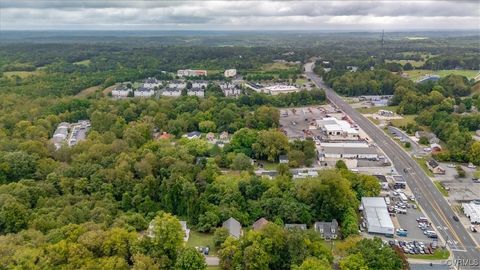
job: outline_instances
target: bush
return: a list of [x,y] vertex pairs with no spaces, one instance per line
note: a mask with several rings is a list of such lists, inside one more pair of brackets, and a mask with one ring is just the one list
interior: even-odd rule
[[429,145],[429,141],[427,137],[422,137],[419,139],[419,143],[423,145]]
[[457,165],[456,168],[458,176],[458,177],[463,178],[466,176],[466,173],[464,169],[459,165]]
[[406,148],[410,148],[411,147],[411,143],[409,142],[405,142],[405,146]]
[[220,248],[220,247],[225,241],[229,235],[229,233],[227,229],[225,228],[217,228],[214,233],[213,238],[214,245],[216,248]]

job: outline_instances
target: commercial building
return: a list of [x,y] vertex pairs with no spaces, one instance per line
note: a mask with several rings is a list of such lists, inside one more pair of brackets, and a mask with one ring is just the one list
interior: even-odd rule
[[177,76],[182,77],[188,77],[203,76],[207,76],[207,71],[205,70],[198,70],[186,69],[184,70],[178,70],[177,72]]
[[360,140],[359,131],[352,127],[350,123],[344,120],[340,120],[334,117],[327,117],[320,120],[316,120],[317,127],[321,130],[326,134],[328,140]]
[[227,69],[226,71],[225,69],[224,76],[225,77],[235,77],[237,73],[237,70],[235,69]]
[[272,95],[282,94],[296,92],[300,90],[295,86],[291,85],[284,85],[276,84],[278,85],[273,85],[264,87],[262,90],[262,92],[271,94]]
[[480,201],[473,201],[469,203],[463,203],[462,206],[464,213],[470,220],[471,223],[474,224],[480,224]]
[[321,142],[317,147],[318,157],[320,161],[324,161],[328,159],[361,159],[376,160],[379,158],[378,149],[363,142],[355,143],[339,143],[341,142],[333,143],[325,143]]
[[428,168],[432,173],[437,174],[445,174],[445,169],[440,166],[436,160],[432,159],[431,159],[427,161],[426,160],[426,164]]
[[368,233],[381,234],[388,236],[393,236],[395,229],[393,223],[389,214],[385,200],[383,197],[362,197],[360,209],[363,213],[364,218]]

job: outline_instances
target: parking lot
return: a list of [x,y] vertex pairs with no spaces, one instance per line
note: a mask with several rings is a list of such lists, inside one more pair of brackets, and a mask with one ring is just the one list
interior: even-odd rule
[[321,106],[314,106],[306,107],[290,108],[280,109],[280,125],[281,129],[285,132],[288,138],[295,139],[303,139],[309,136],[320,136],[320,132],[314,127],[315,121],[324,118],[328,114],[335,113],[334,108],[330,105],[323,105]]
[[440,163],[440,166],[445,169],[445,175],[435,175],[435,179],[439,180],[449,191],[449,199],[452,203],[466,201],[474,200],[480,198],[480,183],[475,183],[472,179],[475,169],[469,168],[466,166],[462,166],[466,173],[466,176],[462,178],[458,177],[456,169],[448,163]]

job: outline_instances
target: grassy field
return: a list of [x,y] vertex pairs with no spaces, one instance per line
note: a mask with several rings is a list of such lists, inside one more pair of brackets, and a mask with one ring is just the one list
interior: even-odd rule
[[23,79],[24,78],[28,78],[26,77],[38,75],[38,71],[7,71],[9,72],[4,72],[3,75],[7,77],[18,76]]
[[78,65],[82,65],[86,66],[90,65],[91,61],[90,59],[86,59],[86,60],[75,62],[72,64]]
[[443,196],[448,197],[448,195],[449,195],[447,190],[443,187],[439,181],[434,181],[434,183],[437,188]]
[[450,254],[448,250],[439,248],[440,249],[435,250],[433,254],[414,254],[416,255],[410,254],[405,255],[409,258],[415,259],[434,260],[445,260],[449,258]]
[[207,266],[207,268],[205,269],[210,270],[220,270],[221,269],[220,266]]
[[216,250],[214,246],[213,239],[213,234],[203,233],[198,232],[191,230],[190,232],[189,239],[187,243],[187,246],[191,247],[195,247],[204,246],[202,247],[209,246],[210,248],[210,255],[214,255],[216,254]]
[[416,67],[420,67],[424,65],[425,61],[406,60],[385,60],[386,63],[390,63],[392,62],[401,64],[402,66],[408,63],[412,64],[412,66]]
[[288,70],[292,68],[295,68],[299,65],[286,63],[280,62],[273,62],[275,63],[265,64],[261,67],[261,71],[268,72],[277,71]]
[[96,86],[95,86],[87,88],[78,93],[76,96],[83,97],[89,96],[88,95],[93,93],[98,90],[102,88],[101,87],[100,85]]
[[405,126],[410,123],[415,123],[415,117],[418,115],[404,115],[402,119],[394,119],[390,120],[393,126],[398,127]]
[[380,110],[387,110],[391,111],[396,112],[398,106],[381,106],[379,107],[361,108],[357,108],[357,112],[358,111],[363,114],[372,114],[377,112]]
[[439,75],[442,77],[444,77],[451,74],[461,75],[466,77],[469,79],[471,79],[475,77],[479,74],[479,71],[475,70],[440,70],[436,71],[432,70],[428,70],[416,69],[418,70],[404,71],[404,72],[409,75],[409,78],[414,81],[415,81],[421,78],[427,74],[434,74]]

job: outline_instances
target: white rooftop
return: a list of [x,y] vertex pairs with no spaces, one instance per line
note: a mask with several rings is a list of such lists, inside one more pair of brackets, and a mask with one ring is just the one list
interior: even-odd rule
[[367,219],[367,223],[371,226],[379,227],[384,228],[395,228],[389,214],[385,200],[383,197],[363,197],[362,202],[363,210]]
[[339,131],[346,132],[350,134],[358,134],[357,130],[351,127],[350,123],[344,120],[340,120],[336,118],[332,117],[327,117],[316,121],[318,126],[325,129],[327,132],[330,131]]

